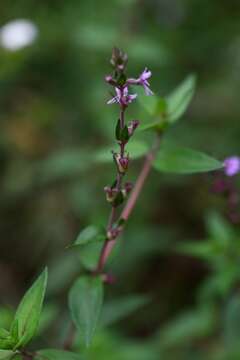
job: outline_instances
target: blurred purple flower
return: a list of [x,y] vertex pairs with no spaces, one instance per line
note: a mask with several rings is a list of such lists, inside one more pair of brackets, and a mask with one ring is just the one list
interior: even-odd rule
[[224,164],[224,171],[227,176],[233,176],[240,172],[240,158],[237,156],[232,156],[230,157],[225,159]]
[[137,95],[138,94],[128,94],[128,88],[126,85],[122,90],[116,87],[115,89],[116,93],[116,96],[111,99],[106,103],[108,104],[119,103],[126,106],[134,100],[136,99]]
[[138,85],[143,86],[144,90],[146,95],[151,96],[149,95],[153,95],[153,93],[150,88],[150,84],[149,84],[148,80],[152,75],[151,71],[146,68],[144,70],[139,77],[140,78],[134,79],[136,78],[129,78],[127,81],[128,84],[133,85]]
[[148,80],[151,76],[152,75],[151,71],[146,68],[145,68],[143,72],[142,73],[139,78],[139,82],[143,87],[145,91],[145,94],[149,96],[152,95],[153,95],[153,93],[150,88],[150,84],[149,84]]

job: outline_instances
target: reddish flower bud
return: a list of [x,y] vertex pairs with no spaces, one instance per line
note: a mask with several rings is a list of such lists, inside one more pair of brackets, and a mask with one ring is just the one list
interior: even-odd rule
[[120,229],[118,228],[114,228],[110,229],[107,233],[107,239],[109,240],[113,240],[119,235]]
[[106,200],[110,203],[114,202],[114,201],[116,197],[118,192],[116,188],[112,188],[108,186],[106,186],[105,185],[104,190],[106,194]]
[[123,174],[127,171],[129,162],[129,156],[127,156],[121,157],[121,155],[116,153],[115,152],[114,157],[115,161],[117,165],[118,169],[121,174]]
[[128,132],[129,136],[132,136],[134,132],[138,126],[140,122],[138,121],[140,120],[131,120],[133,121],[129,122],[128,128]]
[[130,182],[126,182],[124,186],[125,189],[128,195],[132,190],[133,188],[133,184]]
[[125,183],[124,187],[121,191],[124,198],[126,198],[131,191],[133,187],[132,183],[128,182],[126,183]]
[[115,86],[117,86],[117,82],[115,81],[111,75],[108,75],[105,77],[105,81],[109,84]]

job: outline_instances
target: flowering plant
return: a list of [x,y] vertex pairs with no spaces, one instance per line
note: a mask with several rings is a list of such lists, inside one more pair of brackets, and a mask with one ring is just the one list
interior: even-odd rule
[[[239,171],[239,162],[234,159],[228,159],[223,163],[201,152],[182,147],[170,146],[162,141],[165,133],[185,112],[193,96],[195,85],[195,77],[190,76],[171,94],[164,98],[155,95],[150,86],[151,71],[147,68],[136,78],[127,76],[127,54],[114,47],[111,59],[113,74],[106,76],[105,80],[113,89],[114,95],[106,104],[119,106],[119,114],[115,126],[115,140],[118,146],[118,151],[112,151],[112,158],[116,171],[116,175],[112,182],[104,187],[106,199],[110,206],[110,215],[106,226],[100,227],[93,224],[81,231],[75,242],[71,246],[77,253],[81,252],[81,261],[85,268],[75,281],[69,292],[69,306],[72,322],[65,339],[62,350],[46,349],[34,351],[28,349],[28,345],[37,332],[47,285],[48,272],[46,268],[26,293],[18,307],[10,329],[0,329],[0,359],[46,359],[50,360],[61,359],[79,359],[79,354],[72,352],[76,336],[80,336],[86,345],[90,346],[101,315],[101,310],[103,303],[104,288],[115,281],[114,276],[106,270],[106,264],[130,217],[152,168],[160,172],[183,174],[199,173],[224,169],[227,175],[233,175]],[[151,148],[144,150],[145,156],[142,167],[135,183],[124,181],[135,154],[127,150],[128,145],[137,134],[149,130],[153,133]],[[138,97],[136,92],[138,87],[142,87],[145,93],[145,98],[139,97],[142,104],[152,118],[147,124],[143,124],[137,119],[126,120],[126,113],[128,108]],[[81,249],[87,249],[92,243],[99,243],[101,248],[94,266],[90,266],[82,254]],[[152,98],[151,103],[145,99]]]

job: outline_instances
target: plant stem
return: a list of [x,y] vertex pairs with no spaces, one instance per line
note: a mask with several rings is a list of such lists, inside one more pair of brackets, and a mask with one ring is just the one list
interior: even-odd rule
[[[159,146],[160,140],[160,136],[158,135],[154,144],[150,152],[146,155],[144,163],[130,196],[128,201],[121,214],[120,219],[127,221],[133,210],[136,204],[138,198],[141,192],[145,182],[150,172],[152,165],[154,159]],[[123,226],[121,226],[117,235],[116,238],[110,240],[108,239],[104,242],[99,259],[96,273],[101,273],[115,245],[117,239],[123,230]]]
[[[111,230],[115,220],[116,214],[116,207],[114,206],[112,206],[111,211],[109,217],[108,223],[107,230]],[[126,107],[121,105],[120,110],[120,124],[121,130],[124,128],[125,124],[125,113]],[[124,174],[120,173],[118,169],[117,171],[117,178],[116,189],[117,187],[118,191],[121,191],[122,181]],[[122,140],[119,144],[120,148],[120,153],[121,159],[124,155],[125,149],[125,144]]]

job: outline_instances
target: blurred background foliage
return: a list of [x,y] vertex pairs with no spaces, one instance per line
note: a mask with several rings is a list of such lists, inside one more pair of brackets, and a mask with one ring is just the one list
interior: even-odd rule
[[[129,55],[129,75],[136,76],[147,66],[153,71],[152,88],[158,95],[166,95],[190,73],[196,73],[198,80],[196,94],[187,113],[165,136],[170,142],[204,151],[220,159],[232,154],[239,154],[240,127],[239,123],[240,105],[238,94],[240,83],[240,3],[236,0],[98,0],[40,1],[26,0],[10,1],[2,0],[0,6],[0,27],[12,20],[23,18],[34,22],[39,31],[36,41],[28,47],[14,52],[0,47],[0,185],[0,236],[0,325],[9,324],[12,317],[12,310],[36,274],[48,263],[50,270],[50,283],[48,289],[48,299],[42,323],[42,333],[37,346],[54,347],[62,343],[67,331],[68,315],[66,311],[66,298],[68,289],[80,269],[79,260],[66,246],[75,240],[80,230],[91,223],[106,224],[109,208],[104,199],[103,187],[111,182],[114,172],[113,165],[93,162],[91,156],[104,146],[112,146],[117,107],[105,105],[111,95],[103,77],[110,72],[109,62],[112,46],[122,47]],[[239,224],[231,225],[225,218],[224,201],[209,191],[212,180],[210,176],[195,175],[189,176],[161,175],[153,171],[109,267],[117,279],[117,283],[106,289],[103,321],[92,346],[85,354],[87,359],[129,360],[216,359],[239,359],[240,311],[239,278]],[[137,117],[146,122],[150,119],[137,102],[129,109],[128,118]],[[137,160],[130,165],[129,180],[135,179],[142,160]],[[81,349],[81,341],[77,337],[75,347]]]

